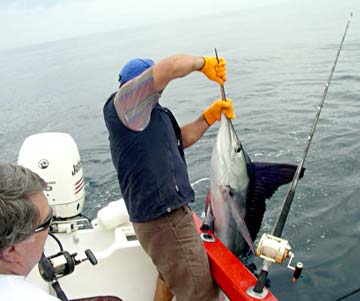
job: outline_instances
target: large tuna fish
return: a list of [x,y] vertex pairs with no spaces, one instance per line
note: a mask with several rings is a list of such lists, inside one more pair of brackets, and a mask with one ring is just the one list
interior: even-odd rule
[[265,200],[271,197],[278,187],[291,181],[296,170],[296,166],[287,164],[261,163],[252,163],[249,157],[243,148],[231,122],[222,114],[220,125],[215,145],[213,149],[211,160],[211,169],[210,173],[211,185],[206,209],[207,217],[207,222],[211,225],[217,236],[236,256],[240,257],[244,255],[249,248],[254,252],[254,248],[253,243],[259,231],[265,210]]

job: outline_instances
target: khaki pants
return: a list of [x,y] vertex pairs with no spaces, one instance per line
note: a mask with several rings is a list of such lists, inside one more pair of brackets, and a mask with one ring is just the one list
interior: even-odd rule
[[191,209],[186,205],[153,221],[141,223],[133,223],[138,240],[157,268],[161,276],[175,296],[177,301],[208,301],[217,300],[218,293],[210,273],[208,258],[201,239],[193,220]]

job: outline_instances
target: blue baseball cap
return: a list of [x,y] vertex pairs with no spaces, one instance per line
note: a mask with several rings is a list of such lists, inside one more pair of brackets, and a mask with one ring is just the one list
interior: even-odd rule
[[119,81],[120,85],[122,85],[139,75],[147,69],[154,65],[154,61],[150,59],[144,59],[136,58],[131,60],[123,67],[119,73]]

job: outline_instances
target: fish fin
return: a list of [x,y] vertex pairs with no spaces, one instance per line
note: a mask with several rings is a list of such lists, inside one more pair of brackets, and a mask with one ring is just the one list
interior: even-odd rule
[[211,202],[211,192],[209,188],[206,198],[205,209],[204,214],[205,212],[205,224],[209,226],[209,229],[213,232],[214,232],[215,224],[214,226],[215,220],[212,209]]
[[[297,166],[290,164],[270,163],[256,162],[252,163],[254,168],[253,167],[255,181],[254,184],[254,191],[262,195],[265,199],[269,199],[280,186],[291,182],[294,176]],[[303,168],[300,175],[300,179],[304,174],[305,168]]]
[[[252,163],[253,169],[252,167],[253,179],[254,179],[250,185],[250,189],[247,202],[247,209],[245,219],[247,225],[252,239],[255,240],[260,228],[266,207],[265,200],[270,198],[280,186],[291,182],[297,169],[297,165],[274,163],[266,163],[258,162],[256,163]],[[303,167],[300,177],[303,176],[305,170]]]
[[226,205],[229,207],[232,217],[236,224],[238,228],[240,233],[244,239],[247,243],[253,253],[255,255],[255,251],[253,241],[251,238],[249,231],[244,219],[241,214],[239,208],[233,199],[231,195],[232,195],[231,191],[231,187],[227,186],[223,188],[222,192]]
[[205,205],[205,215],[207,216],[210,211],[211,205],[211,193],[210,188],[207,193]]

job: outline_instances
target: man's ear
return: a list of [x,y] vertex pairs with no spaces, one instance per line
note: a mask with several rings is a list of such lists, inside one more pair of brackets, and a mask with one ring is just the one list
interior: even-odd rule
[[0,258],[4,261],[8,262],[12,262],[17,261],[18,257],[19,259],[19,254],[17,249],[17,245],[15,245],[5,248],[0,256]]

